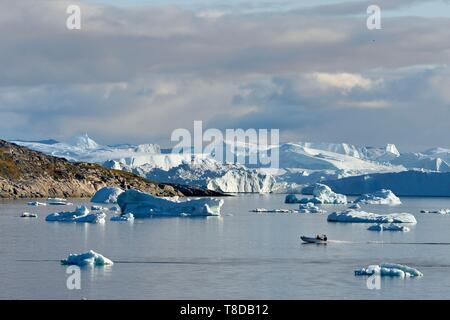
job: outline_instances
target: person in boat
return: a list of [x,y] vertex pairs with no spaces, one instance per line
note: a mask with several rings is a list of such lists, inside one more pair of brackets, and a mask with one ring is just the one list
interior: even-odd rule
[[325,235],[319,236],[321,235],[316,235],[316,239],[318,240],[327,241],[327,236]]

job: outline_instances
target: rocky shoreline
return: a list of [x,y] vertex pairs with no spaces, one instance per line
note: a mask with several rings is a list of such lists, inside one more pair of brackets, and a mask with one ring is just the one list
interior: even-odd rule
[[99,189],[106,186],[116,186],[125,190],[132,188],[158,196],[220,196],[224,194],[213,191],[194,187],[160,183],[150,181],[130,173],[118,170],[108,169],[96,164],[80,162],[74,163],[62,158],[50,156],[0,139],[0,198],[42,198],[51,197],[80,198],[91,197]]

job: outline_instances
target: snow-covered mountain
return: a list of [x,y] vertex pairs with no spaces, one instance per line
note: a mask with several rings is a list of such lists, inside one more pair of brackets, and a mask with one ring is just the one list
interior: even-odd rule
[[81,161],[99,163],[108,168],[132,172],[151,180],[199,186],[223,192],[280,192],[301,190],[302,186],[318,182],[339,180],[350,177],[378,173],[396,173],[408,170],[423,170],[429,172],[450,172],[450,150],[441,148],[430,149],[422,153],[400,153],[394,144],[388,144],[382,148],[359,146],[343,143],[315,143],[307,142],[285,143],[278,146],[261,147],[247,143],[232,144],[228,142],[223,142],[223,150],[233,150],[236,156],[246,155],[242,158],[245,164],[252,155],[262,158],[269,152],[277,152],[279,156],[279,169],[267,168],[257,164],[250,167],[243,164],[228,164],[214,161],[214,154],[175,154],[169,149],[162,152],[159,145],[153,144],[129,145],[130,144],[109,146],[99,144],[86,134],[61,143],[53,140],[37,141],[10,141],[51,155],[67,158],[72,161]]

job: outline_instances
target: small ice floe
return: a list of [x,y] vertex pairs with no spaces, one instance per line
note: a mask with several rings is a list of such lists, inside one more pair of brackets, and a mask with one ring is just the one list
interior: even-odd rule
[[90,266],[102,266],[113,265],[113,261],[96,252],[92,250],[88,251],[89,252],[78,254],[69,254],[68,258],[60,261],[63,265],[67,265]]
[[300,204],[299,207],[299,213],[323,213],[327,212],[325,210],[321,210],[320,208],[312,203],[308,203],[304,204]]
[[117,199],[120,194],[124,192],[125,191],[120,188],[116,187],[103,187],[95,193],[95,195],[91,198],[91,202],[96,203],[106,204],[111,203],[117,203]]
[[189,217],[210,216],[219,216],[224,200],[215,198],[203,198],[185,199],[181,200],[177,199],[160,198],[134,189],[129,189],[121,194],[118,198],[117,202],[123,214],[129,213],[133,213],[135,218],[144,218],[157,216],[164,217],[171,217],[176,216],[181,217],[185,216]]
[[366,268],[362,268],[355,271],[355,276],[370,276],[376,274],[382,276],[399,277],[403,278],[408,277],[421,277],[424,275],[418,270],[404,265],[392,263],[383,263],[379,265],[370,265]]
[[366,230],[375,231],[380,231],[378,232],[385,231],[394,231],[407,232],[411,230],[408,227],[392,223],[388,224],[376,224],[371,226]]
[[251,212],[262,213],[299,213],[299,211],[298,210],[288,209],[271,209],[261,208],[258,208],[251,210]]
[[416,224],[417,222],[413,214],[407,213],[378,214],[362,211],[349,209],[339,212],[334,212],[329,215],[328,216],[327,220],[331,222],[359,223],[405,223]]
[[28,202],[27,205],[32,206],[46,206],[47,204],[47,203],[36,201],[31,201],[33,202]]
[[115,206],[108,209],[111,211],[116,212],[120,211],[120,208],[119,208]]
[[424,213],[428,213],[439,214],[443,215],[450,214],[450,209],[441,209],[439,210],[422,210],[419,212]]
[[52,205],[73,205],[73,203],[67,202],[67,199],[61,198],[48,198],[47,200],[47,204]]
[[356,210],[361,208],[361,207],[358,203],[354,203],[352,204],[347,208],[352,209],[356,209]]
[[375,192],[362,195],[359,197],[354,201],[355,203],[374,204],[398,205],[402,203],[401,202],[399,198],[390,190],[386,189],[382,189],[380,190]]
[[25,218],[37,218],[38,216],[38,215],[34,213],[33,213],[26,212],[22,213],[20,217]]
[[298,199],[294,194],[287,195],[285,199],[285,203],[297,203],[304,204],[308,203],[319,204],[347,204],[347,196],[333,192],[330,187],[320,183],[316,183],[313,188],[312,192],[313,196],[312,198],[304,198]]
[[130,222],[134,221],[134,215],[131,213],[125,213],[127,214],[119,215],[118,215],[111,217],[110,221],[126,221]]
[[99,223],[104,223],[105,221],[106,214],[101,211],[90,213],[89,209],[85,206],[81,206],[76,208],[76,210],[72,212],[62,212],[49,214],[46,218],[46,221],[73,222]]
[[92,205],[91,208],[92,211],[105,211],[110,210],[106,207],[104,207],[97,205]]

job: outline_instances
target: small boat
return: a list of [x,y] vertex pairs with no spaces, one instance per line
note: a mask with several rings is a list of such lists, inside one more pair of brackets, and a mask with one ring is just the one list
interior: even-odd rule
[[323,244],[327,244],[327,240],[320,238],[320,239],[316,237],[311,237],[301,236],[301,240],[305,242],[306,243],[310,243]]

